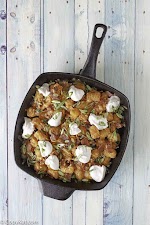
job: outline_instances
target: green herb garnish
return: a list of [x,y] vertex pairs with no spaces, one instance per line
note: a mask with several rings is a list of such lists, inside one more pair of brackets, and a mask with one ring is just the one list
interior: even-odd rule
[[21,150],[22,154],[24,154],[25,155],[27,151],[27,147],[26,147],[25,143],[21,146]]
[[92,142],[93,139],[88,131],[87,130],[86,135],[89,141],[90,139]]
[[88,110],[86,109],[79,109],[81,113],[86,114],[87,114]]
[[59,169],[58,173],[60,176],[64,176],[64,173],[60,170]]
[[50,85],[55,84],[55,82],[54,81],[50,81],[49,84]]
[[94,114],[95,114],[95,110],[94,109],[90,112]]
[[86,85],[86,87],[87,91],[91,91],[92,88],[88,85]]
[[95,162],[101,164],[104,160],[104,158],[105,157],[101,156],[97,158],[96,157]]
[[42,111],[42,110],[37,108],[36,111],[36,113],[41,113]]
[[102,121],[100,121],[99,124],[101,126],[105,126],[106,124]]
[[52,102],[56,110],[60,109],[61,108],[65,108],[63,107],[67,108],[64,106],[65,102],[66,101],[59,102],[61,101],[56,100],[52,100]]
[[28,138],[32,135],[26,134],[28,135],[24,135],[26,139],[27,138]]
[[46,141],[43,141],[43,146],[46,147]]

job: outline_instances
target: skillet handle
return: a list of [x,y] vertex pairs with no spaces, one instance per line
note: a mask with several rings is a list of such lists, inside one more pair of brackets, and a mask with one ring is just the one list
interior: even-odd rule
[[[82,69],[80,73],[81,75],[90,77],[95,78],[96,76],[96,64],[99,51],[99,50],[104,39],[105,35],[107,31],[107,26],[102,24],[96,24],[94,28],[92,40],[90,49],[89,54],[83,69]],[[100,38],[96,37],[96,33],[98,28],[102,28],[103,30],[102,36]]]
[[44,182],[46,181],[41,180],[42,187],[44,196],[46,196],[54,199],[61,200],[65,200],[69,198],[72,194],[75,191],[73,190],[75,189],[66,187],[58,186],[50,183]]

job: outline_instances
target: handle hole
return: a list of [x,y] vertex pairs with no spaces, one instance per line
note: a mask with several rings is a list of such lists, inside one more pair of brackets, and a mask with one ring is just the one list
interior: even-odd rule
[[99,27],[98,27],[96,31],[96,36],[97,38],[101,38],[103,33],[103,28]]

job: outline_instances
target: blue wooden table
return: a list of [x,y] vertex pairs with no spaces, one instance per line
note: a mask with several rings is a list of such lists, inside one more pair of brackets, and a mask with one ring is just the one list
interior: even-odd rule
[[[150,5],[149,0],[75,0],[25,0],[21,1],[17,0],[0,0],[0,139],[0,224],[28,224],[51,225],[150,225],[150,104],[149,102],[150,94]],[[34,80],[40,73],[48,71],[78,72],[82,68],[87,57],[92,36],[93,28],[96,23],[105,23],[108,27],[108,31],[102,48],[98,57],[97,70],[97,79],[104,81],[124,93],[130,99],[132,115],[132,122],[129,142],[125,155],[121,164],[114,177],[104,190],[87,192],[83,191],[77,191],[67,200],[63,202],[44,197],[40,191],[37,180],[36,180],[17,168],[14,161],[13,146],[13,137],[15,122],[18,111],[27,91]]]

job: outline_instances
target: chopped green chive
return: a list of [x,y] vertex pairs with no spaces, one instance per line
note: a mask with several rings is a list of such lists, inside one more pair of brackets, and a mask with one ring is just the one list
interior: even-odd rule
[[86,109],[81,110],[83,109],[79,109],[81,113],[86,114],[87,114],[88,110]]
[[92,142],[93,139],[88,131],[87,130],[86,135],[89,141],[90,139]]
[[101,126],[105,126],[106,124],[102,121],[100,121],[99,124]]

